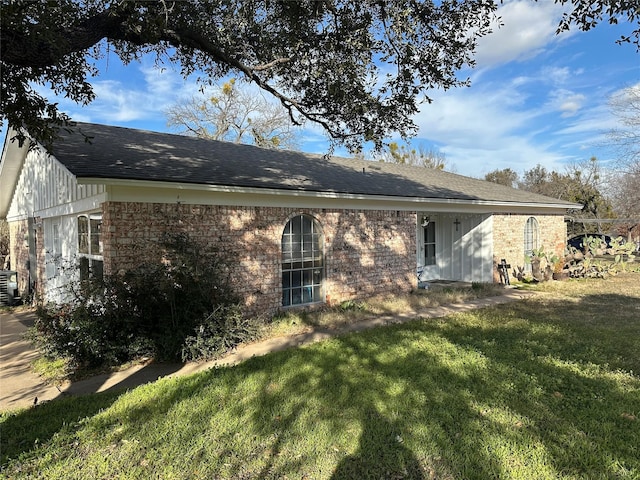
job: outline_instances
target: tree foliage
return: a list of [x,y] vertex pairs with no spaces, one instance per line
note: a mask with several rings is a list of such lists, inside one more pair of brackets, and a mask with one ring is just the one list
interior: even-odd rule
[[519,178],[518,173],[510,168],[505,168],[503,169],[497,169],[485,175],[485,180],[491,182],[510,187],[514,188],[517,184]]
[[618,216],[629,220],[622,223],[621,227],[628,233],[635,229],[638,236],[640,233],[640,161],[626,170],[616,172],[613,183],[611,181],[611,190],[613,206]]
[[591,159],[569,165],[563,179],[566,186],[567,197],[572,201],[582,204],[583,208],[580,214],[581,217],[586,218],[601,219],[614,218],[615,216],[611,202],[604,194],[604,178],[601,166],[596,157],[589,158]]
[[54,2],[2,0],[0,43],[2,63],[2,114],[11,125],[24,126],[39,140],[50,141],[55,133],[43,116],[63,124],[68,118],[33,88],[32,83],[51,86],[54,91],[84,105],[95,98],[88,78],[96,72],[95,61],[108,51],[117,54],[125,64],[151,52],[160,63],[178,64],[184,77],[196,73],[205,84],[230,75],[243,77],[280,100],[294,122],[310,121],[321,125],[333,139],[356,149],[364,140],[380,143],[393,132],[410,133],[416,130],[411,118],[430,90],[467,84],[455,75],[466,64],[473,64],[472,56],[478,36],[488,33],[496,6],[493,0],[430,1],[403,2],[368,0],[355,2],[343,0],[303,1],[277,0],[124,1],[102,0],[61,0]]
[[614,179],[611,183],[611,190],[614,207],[619,216],[630,220],[620,226],[630,233],[633,229],[640,230],[640,83],[619,92],[610,98],[610,107],[613,114],[619,121],[619,127],[609,132],[609,142],[615,148],[619,161],[619,165],[614,174]]
[[[565,173],[550,171],[539,165],[523,173],[522,180],[518,182],[518,188],[540,194],[567,201],[582,204],[584,208],[575,213],[578,218],[587,219],[601,219],[614,218],[615,216],[611,202],[604,194],[604,181],[601,167],[596,157],[567,166]],[[588,234],[600,230],[600,224],[595,224],[595,227],[586,229]],[[582,233],[576,231],[572,233]]]
[[555,171],[550,172],[539,164],[534,167],[524,172],[521,180],[517,182],[518,188],[531,192],[559,199],[568,199],[568,195],[567,178]]
[[[456,75],[464,65],[473,65],[473,54],[477,38],[490,32],[498,0],[416,0],[409,2],[374,0],[210,0],[188,1],[142,0],[59,0],[52,2],[25,0],[0,0],[1,110],[3,121],[26,130],[38,140],[48,144],[56,135],[55,125],[66,125],[70,119],[34,87],[41,85],[84,105],[96,97],[89,78],[97,73],[96,61],[112,51],[126,64],[146,54],[155,54],[157,63],[178,65],[183,76],[198,75],[204,84],[229,76],[240,76],[274,96],[287,110],[293,122],[311,121],[323,127],[333,140],[356,150],[366,141],[373,141],[377,147],[396,132],[406,137],[416,131],[412,117],[433,88],[445,89],[469,83]],[[559,27],[559,31],[575,26],[587,30],[604,20],[614,23],[625,18],[633,25],[639,14],[636,1],[555,0],[570,7]],[[638,44],[638,29],[623,39]],[[16,139],[23,142],[26,136],[21,130]]]
[[584,31],[588,31],[604,21],[610,24],[628,23],[633,30],[627,34],[622,34],[617,43],[631,43],[635,45],[640,53],[640,11],[637,0],[553,0],[557,3],[570,7],[568,11],[564,13],[557,32],[568,31],[573,25]]
[[391,163],[419,166],[427,168],[431,168],[441,170],[447,169],[447,162],[445,154],[439,151],[432,149],[427,149],[421,145],[418,149],[412,148],[406,145],[400,145],[395,142],[390,142],[386,150],[383,151],[378,160]]
[[0,220],[0,270],[4,269],[6,258],[9,254],[10,236],[9,223],[5,220]]
[[280,105],[268,101],[260,94],[256,95],[238,87],[234,78],[215,90],[213,94],[208,96],[193,97],[191,100],[179,102],[166,111],[168,125],[179,129],[183,133],[209,139],[229,141],[236,143],[249,143],[268,148],[294,147],[296,136],[293,125],[286,110]]
[[637,172],[640,168],[640,83],[624,89],[610,97],[609,103],[611,111],[617,119],[619,123],[619,127],[614,129],[609,132],[609,139],[610,143],[615,149],[621,164],[625,166],[628,173]]

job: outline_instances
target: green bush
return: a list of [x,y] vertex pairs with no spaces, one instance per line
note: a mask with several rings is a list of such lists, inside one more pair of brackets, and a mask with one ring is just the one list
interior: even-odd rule
[[126,285],[108,280],[106,281],[78,284],[71,288],[71,300],[61,305],[51,304],[38,306],[37,318],[30,337],[45,355],[51,358],[69,357],[74,365],[93,368],[104,365],[113,365],[154,352],[151,343],[139,337],[140,329],[136,322],[136,316],[132,306],[120,301],[125,298]]
[[256,339],[259,333],[258,323],[253,320],[243,317],[239,304],[220,306],[214,311],[199,325],[195,328],[194,335],[187,336],[182,347],[182,360],[186,362],[215,358],[243,343]]
[[167,235],[155,247],[154,253],[144,257],[152,260],[134,269],[107,277],[99,281],[72,282],[67,286],[69,301],[61,305],[44,305],[38,308],[38,317],[31,335],[32,339],[45,355],[53,358],[68,357],[78,366],[94,368],[100,366],[115,365],[149,355],[165,361],[196,360],[222,353],[256,334],[255,320],[243,319],[238,301],[228,282],[227,267],[229,261],[212,248],[199,244],[187,235],[182,233]]

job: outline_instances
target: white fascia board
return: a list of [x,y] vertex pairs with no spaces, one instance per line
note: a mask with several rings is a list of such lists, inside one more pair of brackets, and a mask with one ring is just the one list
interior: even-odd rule
[[552,213],[565,214],[568,209],[583,207],[578,204],[551,203],[547,204],[531,202],[508,202],[408,197],[286,190],[251,187],[242,187],[117,179],[91,178],[78,178],[78,184],[105,184],[109,201],[163,203],[175,203],[238,206],[258,206],[312,208],[322,208],[415,211],[493,213]]
[[0,161],[0,219],[4,219],[7,217],[24,162],[28,153],[31,142],[28,137],[20,148],[18,142],[10,140],[18,133],[13,128],[9,128],[6,134]]
[[35,215],[44,218],[72,215],[100,210],[102,205],[107,199],[107,194],[105,193],[94,196],[49,208],[35,211]]

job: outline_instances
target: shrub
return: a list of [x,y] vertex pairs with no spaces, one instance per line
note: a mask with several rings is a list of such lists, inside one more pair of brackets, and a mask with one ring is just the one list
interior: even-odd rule
[[143,342],[141,338],[137,338],[138,328],[135,322],[135,317],[126,306],[119,302],[120,297],[109,283],[92,281],[75,290],[71,301],[61,305],[40,305],[37,310],[37,317],[31,337],[34,342],[46,356],[51,358],[70,357],[73,365],[92,368],[104,365],[114,365],[142,355],[152,353],[153,349],[149,342]]
[[366,304],[363,302],[361,302],[353,300],[346,300],[339,305],[339,309],[342,311],[358,311],[363,310],[366,308]]
[[[69,301],[61,305],[41,305],[37,311],[38,317],[31,337],[44,354],[50,357],[70,357],[77,366],[94,368],[101,366],[114,365],[146,356],[152,356],[159,360],[195,360],[221,353],[254,336],[255,321],[243,318],[238,302],[228,282],[227,267],[229,260],[210,247],[198,243],[184,233],[166,235],[145,258],[154,259],[132,270],[105,277],[99,281],[70,282],[67,286]],[[157,252],[161,253],[162,261],[158,260]]]
[[182,347],[182,361],[194,361],[215,358],[234,348],[239,344],[256,339],[259,333],[258,323],[253,320],[244,318],[238,304],[233,305],[221,305],[208,315],[194,330],[194,335],[187,336]]

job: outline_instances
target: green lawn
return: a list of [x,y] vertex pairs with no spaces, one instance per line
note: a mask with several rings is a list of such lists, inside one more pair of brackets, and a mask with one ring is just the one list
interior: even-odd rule
[[233,368],[224,368],[182,378],[163,380],[123,394],[111,393],[59,400],[0,417],[2,472],[7,478],[205,478],[376,479],[381,478],[498,479],[583,479],[640,478],[640,273],[603,280],[555,282],[539,286],[540,293],[530,300],[434,320],[422,320],[376,329],[254,359]]

